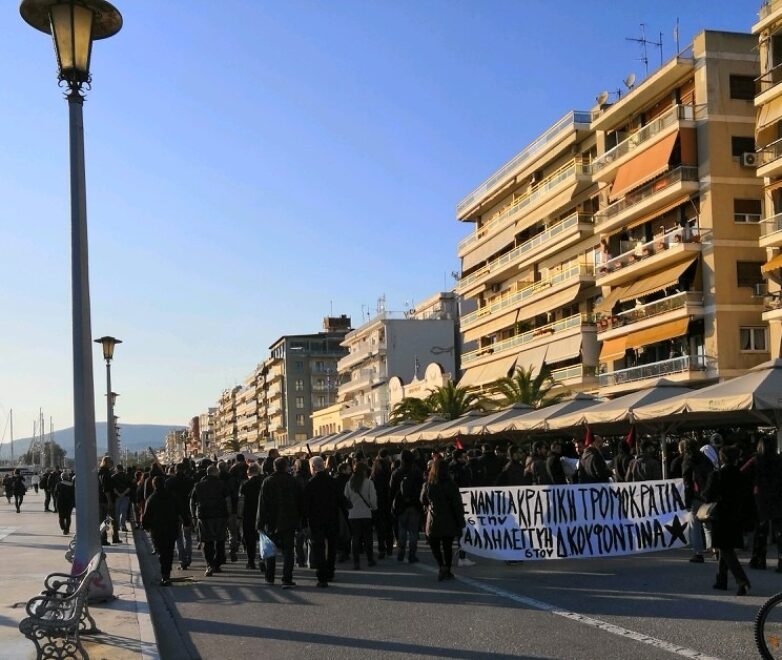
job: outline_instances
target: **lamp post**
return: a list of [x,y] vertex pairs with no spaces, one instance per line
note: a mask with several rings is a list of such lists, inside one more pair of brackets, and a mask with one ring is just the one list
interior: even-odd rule
[[114,405],[118,395],[112,391],[111,382],[111,363],[116,345],[122,343],[122,341],[112,336],[104,336],[95,340],[95,343],[101,344],[104,359],[106,363],[107,399],[107,453],[115,465],[119,462],[119,449],[115,432]]
[[[90,87],[91,78],[89,70],[92,42],[115,35],[122,27],[122,16],[112,5],[104,0],[21,0],[20,11],[22,18],[35,29],[52,35],[58,64],[58,78],[67,88],[66,98],[69,106],[71,223],[72,306],[73,329],[72,333],[74,402],[75,465],[80,487],[76,487],[76,515],[78,532],[72,571],[77,574],[84,569],[94,554],[100,551],[98,498],[94,496],[97,485],[97,458],[95,432],[94,389],[91,343],[91,328],[88,265],[83,115],[83,87]],[[102,561],[103,575],[91,585],[91,596],[98,598],[112,596],[111,580]]]

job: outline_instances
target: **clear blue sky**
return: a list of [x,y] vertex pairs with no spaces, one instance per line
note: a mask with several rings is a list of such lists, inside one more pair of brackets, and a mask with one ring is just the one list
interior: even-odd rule
[[[601,89],[615,90],[629,72],[644,73],[638,45],[627,41],[645,21],[649,38],[663,32],[665,59],[673,55],[673,26],[679,16],[682,48],[703,28],[749,31],[760,0],[722,2],[521,0],[273,1],[116,0],[126,22],[120,34],[93,47],[94,88],[85,105],[93,337],[111,333],[125,341],[116,350],[113,373],[120,423],[183,423],[215,402],[221,390],[238,382],[268,354],[268,344],[284,333],[317,331],[331,307],[360,323],[363,308],[385,293],[391,310],[452,285],[451,271],[457,270],[456,243],[469,229],[454,220],[456,202],[569,109],[589,109]],[[16,435],[28,434],[40,406],[59,428],[72,424],[69,210],[67,107],[57,86],[52,43],[20,20],[16,2],[5,2],[0,13],[0,61],[6,62],[1,111],[5,127],[0,152],[0,437],[10,408],[15,409]],[[105,419],[103,362],[95,349],[96,418]],[[653,68],[660,64],[657,50],[649,48]]]

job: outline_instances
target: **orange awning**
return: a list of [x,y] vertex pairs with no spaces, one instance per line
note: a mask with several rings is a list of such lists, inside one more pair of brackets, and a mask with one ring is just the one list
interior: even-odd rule
[[679,337],[687,333],[689,322],[689,318],[682,318],[631,333],[625,336],[626,347],[635,349],[662,341]]
[[621,302],[643,297],[672,286],[676,285],[683,274],[697,258],[696,254],[682,263],[676,264],[656,273],[651,274],[638,280],[624,290],[620,297]]
[[679,133],[675,132],[667,136],[654,145],[650,147],[624,164],[620,166],[611,189],[610,198],[614,200],[622,196],[628,191],[638,186],[664,172],[668,169],[672,152]]
[[610,314],[614,306],[618,302],[629,287],[619,286],[612,289],[609,294],[603,297],[601,301],[596,304],[593,311],[599,313]]
[[761,272],[768,273],[772,271],[777,269],[782,268],[782,253],[781,253],[771,259],[761,267]]
[[624,357],[626,348],[625,336],[603,341],[599,359],[600,362],[608,362],[621,359]]

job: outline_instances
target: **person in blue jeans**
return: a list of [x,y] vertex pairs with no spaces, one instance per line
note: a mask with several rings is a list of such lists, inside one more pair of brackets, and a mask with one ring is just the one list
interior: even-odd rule
[[400,467],[393,471],[390,481],[390,495],[393,508],[393,512],[397,522],[399,536],[397,557],[398,561],[404,561],[406,552],[409,563],[418,562],[417,551],[418,538],[420,530],[422,510],[420,495],[423,484],[422,472],[415,466],[413,453],[406,449],[401,452],[400,458],[401,462]]

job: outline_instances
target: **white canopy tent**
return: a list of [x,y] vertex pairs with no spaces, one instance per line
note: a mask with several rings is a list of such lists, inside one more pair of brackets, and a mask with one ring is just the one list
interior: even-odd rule
[[446,421],[422,431],[418,434],[418,441],[433,441],[454,438],[460,435],[467,435],[473,426],[481,423],[486,416],[482,411],[471,411],[455,419]]
[[477,432],[486,434],[503,432],[510,430],[509,423],[513,420],[530,413],[536,410],[529,405],[522,403],[516,403],[509,407],[488,415],[481,420],[481,428]]
[[412,425],[405,423],[398,425],[395,431],[382,436],[385,443],[389,444],[407,442],[416,442],[417,435],[433,427],[441,424],[446,420],[442,417],[434,415],[430,417],[425,421],[421,423]]
[[334,449],[345,449],[354,445],[358,439],[371,429],[362,426],[352,431],[341,437],[335,445]]
[[524,415],[507,420],[510,426],[507,430],[534,432],[535,431],[544,431],[548,429],[547,420],[563,415],[574,414],[599,404],[605,400],[582,393],[577,393],[574,398],[548,406],[536,409]]

